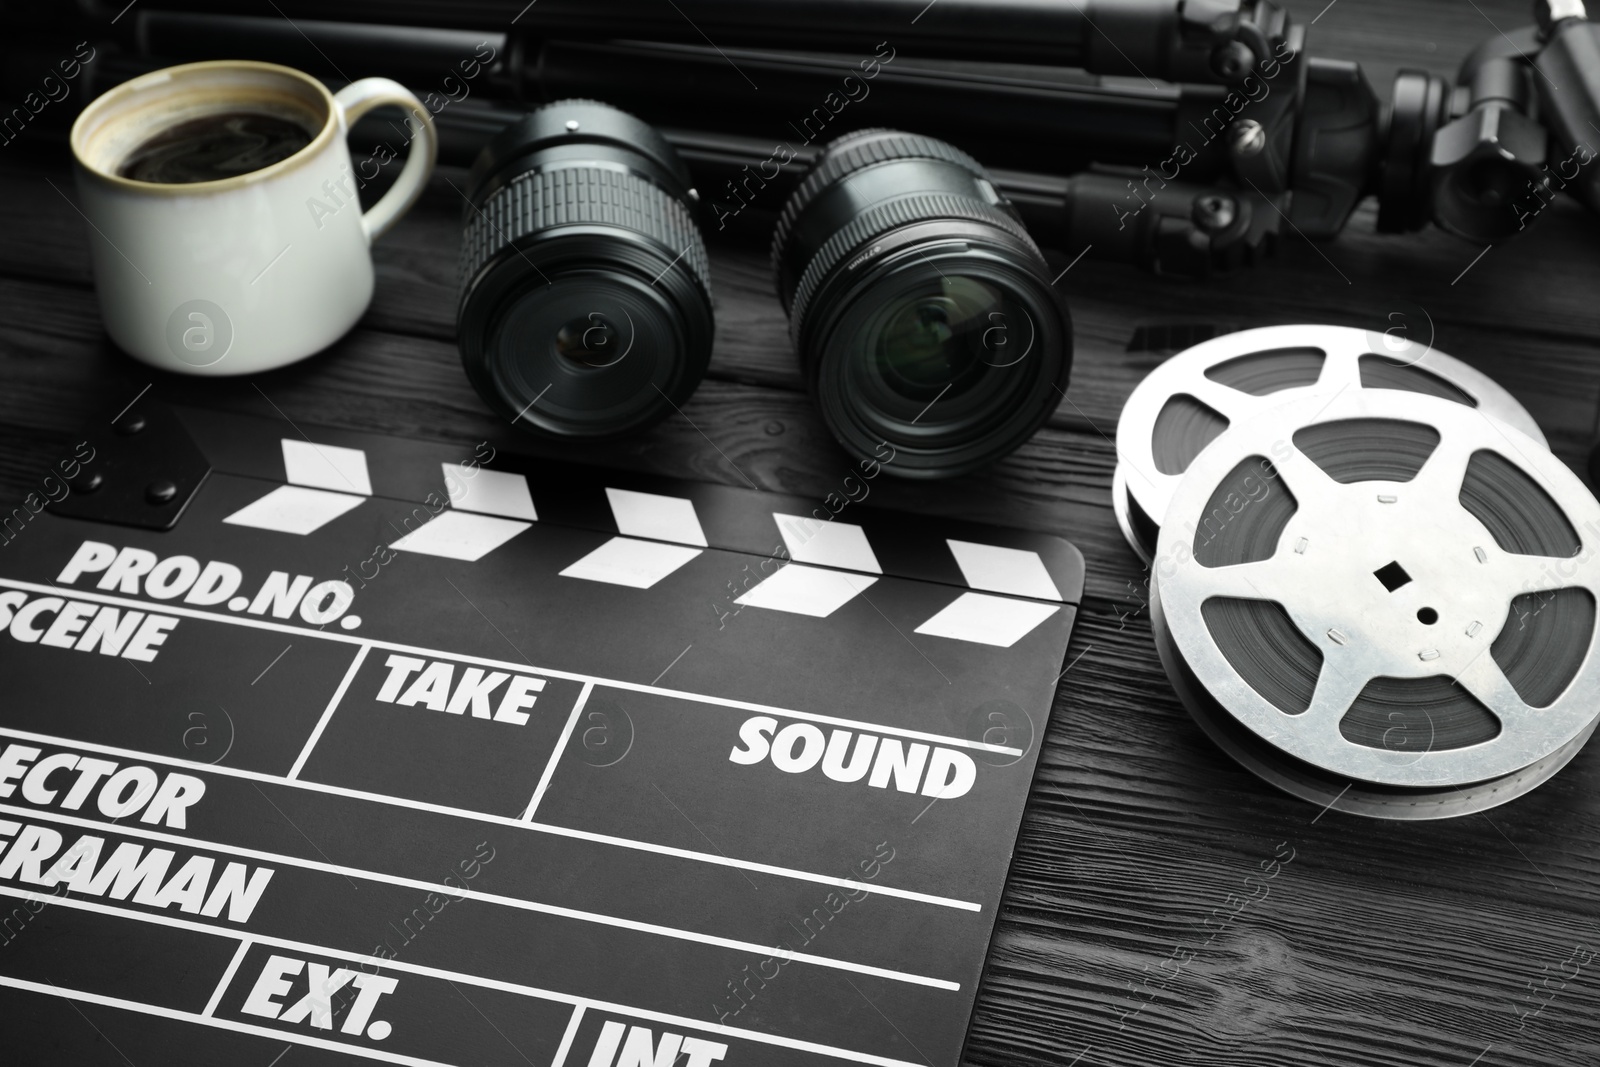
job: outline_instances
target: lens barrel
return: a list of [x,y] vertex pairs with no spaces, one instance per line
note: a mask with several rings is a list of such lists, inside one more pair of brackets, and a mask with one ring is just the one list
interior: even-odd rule
[[987,465],[1017,449],[1049,417],[1065,390],[1071,363],[1071,328],[1065,305],[1051,284],[1044,257],[978,162],[950,144],[913,134],[875,128],[849,134],[829,144],[782,210],[773,246],[774,271],[805,376],[832,434],[849,453],[901,476],[926,479],[957,476]]
[[467,375],[479,393],[500,415],[523,429],[554,438],[602,438],[628,433],[656,421],[687,400],[704,374],[714,337],[708,259],[692,206],[698,198],[684,162],[656,130],[633,116],[599,102],[571,100],[543,106],[490,140],[468,174],[459,275],[458,343]]

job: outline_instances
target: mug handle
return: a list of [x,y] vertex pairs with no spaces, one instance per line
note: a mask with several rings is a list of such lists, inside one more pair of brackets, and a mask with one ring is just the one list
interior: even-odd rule
[[368,111],[381,105],[397,105],[409,111],[408,128],[415,128],[403,170],[389,191],[361,217],[362,228],[369,244],[389,230],[418,200],[432,172],[437,154],[437,136],[430,112],[416,96],[399,83],[387,78],[371,77],[354,81],[335,94],[333,98],[340,114],[345,134]]

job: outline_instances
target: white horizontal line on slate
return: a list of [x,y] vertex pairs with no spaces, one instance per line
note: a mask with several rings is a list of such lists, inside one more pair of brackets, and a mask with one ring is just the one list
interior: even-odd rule
[[[368,646],[432,659],[447,659],[495,669],[587,682],[610,688],[648,694],[864,731],[888,734],[950,746],[1014,756],[1024,756],[1023,749],[862,720],[590,674],[447,649],[429,648],[402,642],[361,637],[335,630],[183,606],[174,602],[110,595],[90,589],[70,588],[72,598],[140,610],[154,604],[165,614],[352,646]],[[0,587],[51,595],[67,593],[67,587],[0,577]],[[21,736],[21,732],[0,727],[0,733]]]
[[[425,966],[405,961],[344,952],[325,946],[262,934],[248,934],[166,915],[140,912],[62,896],[51,901],[61,907],[238,940],[241,945],[259,944],[311,955],[351,960],[375,967],[572,1005],[574,1020],[590,1009],[682,1027],[884,1067],[919,1067],[914,1063],[669,1014],[486,977]],[[0,984],[41,994],[229,1030],[391,1063],[445,1065],[304,1034],[93,993],[18,978],[0,977]],[[0,894],[28,901],[39,899],[40,893],[0,886]]]
[[[465,898],[491,905],[632,932],[710,945],[743,953],[768,953],[788,960],[929,987],[960,990],[958,982],[806,952],[699,931],[532,900],[515,896],[467,888],[454,891],[455,899]],[[0,803],[0,812],[37,821],[93,831],[110,831],[122,836],[213,852],[226,856],[352,878],[383,885],[437,893],[449,891],[445,884],[353,866],[183,835],[58,812]]]

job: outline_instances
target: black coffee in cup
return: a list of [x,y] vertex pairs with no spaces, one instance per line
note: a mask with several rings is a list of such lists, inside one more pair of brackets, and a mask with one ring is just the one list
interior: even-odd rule
[[302,125],[289,119],[264,113],[238,111],[208,115],[187,120],[157,133],[135,148],[118,166],[117,176],[148,183],[181,184],[215,181],[253,172],[284,160],[308,145],[314,136]]

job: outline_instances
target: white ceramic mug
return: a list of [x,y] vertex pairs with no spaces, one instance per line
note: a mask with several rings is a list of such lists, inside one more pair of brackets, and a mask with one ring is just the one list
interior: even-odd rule
[[[150,365],[191,375],[239,375],[276,368],[311,355],[343,336],[368,307],[375,284],[369,244],[393,225],[421,195],[437,155],[437,138],[428,109],[400,84],[380,77],[355,81],[334,95],[315,79],[291,68],[250,61],[214,61],[177,66],[132,79],[95,99],[78,118],[71,133],[78,193],[88,222],[99,301],[106,329],[120,348]],[[313,131],[309,144],[278,163],[224,179],[183,184],[141,182],[116,173],[131,152],[164,130],[197,118],[241,111],[277,115]],[[351,125],[368,110],[387,103],[407,109],[410,144],[403,168],[390,190],[363,215],[356,194],[363,177],[354,171],[345,138]]]

